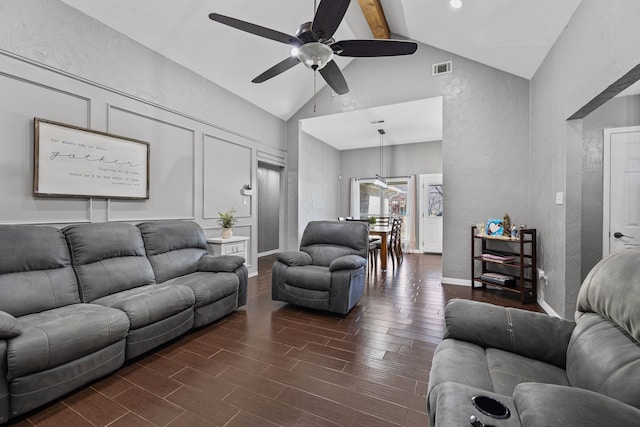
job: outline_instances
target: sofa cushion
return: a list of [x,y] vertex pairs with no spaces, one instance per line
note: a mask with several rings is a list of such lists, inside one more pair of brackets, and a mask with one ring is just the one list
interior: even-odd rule
[[9,339],[21,334],[22,330],[18,323],[17,319],[13,316],[3,311],[0,311],[0,340]]
[[196,223],[191,221],[169,220],[139,223],[138,227],[142,234],[147,254],[152,266],[157,282],[161,283],[176,277],[192,273],[198,270],[199,259],[208,252],[204,230]]
[[137,329],[170,317],[185,310],[194,305],[194,297],[193,292],[189,288],[182,286],[147,285],[123,291],[97,299],[93,302],[103,306],[115,308],[124,312],[128,316],[131,329]]
[[570,385],[565,370],[553,365],[537,360],[506,351],[491,348],[487,348],[485,352],[487,361],[487,365],[493,386],[494,391],[501,394],[511,396],[517,385],[524,382],[537,382],[564,385]]
[[328,267],[312,265],[310,266],[303,266],[289,267],[286,274],[285,283],[293,287],[314,290],[327,291],[331,289],[331,272]]
[[429,379],[429,389],[447,381],[451,381],[488,391],[511,396],[516,386],[520,383],[530,381],[551,383],[565,385],[569,384],[565,371],[553,365],[513,353],[501,350],[483,347],[464,341],[452,339],[446,339],[439,344],[435,352]]
[[640,408],[640,344],[623,328],[595,313],[587,313],[580,318],[575,329],[570,341],[567,356],[567,375],[572,385],[601,393]]
[[126,337],[129,327],[129,322],[125,314],[121,311],[92,304],[75,304],[21,317],[18,320],[23,330],[22,334],[8,341],[7,360],[7,379],[10,380],[49,369],[77,359],[108,346]]
[[191,289],[195,298],[195,307],[200,307],[222,299],[228,296],[238,292],[239,282],[238,276],[233,273],[225,273],[197,272],[188,275],[175,278],[163,283],[163,285],[176,285],[185,286]]
[[63,229],[69,243],[73,265],[75,269],[80,287],[82,300],[86,302],[91,302],[101,297],[136,287],[155,283],[152,269],[146,255],[142,238],[138,229],[134,225],[123,223],[96,223],[72,225]]
[[70,265],[70,258],[66,242],[61,231],[53,227],[13,225],[9,226],[0,226],[0,283],[0,309],[16,317],[80,302],[76,277]]

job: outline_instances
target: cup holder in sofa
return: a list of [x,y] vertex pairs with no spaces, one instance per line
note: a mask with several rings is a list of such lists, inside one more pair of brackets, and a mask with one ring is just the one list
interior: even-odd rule
[[505,405],[498,401],[490,397],[481,395],[479,396],[475,396],[471,399],[474,406],[481,412],[486,415],[499,419],[505,419],[510,417],[510,411]]

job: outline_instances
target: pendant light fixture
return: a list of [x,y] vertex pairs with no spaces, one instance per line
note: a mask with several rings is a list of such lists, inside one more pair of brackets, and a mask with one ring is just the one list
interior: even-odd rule
[[383,136],[385,133],[384,129],[378,129],[380,136],[379,148],[380,164],[380,174],[376,174],[373,184],[378,187],[382,189],[387,189],[387,184],[386,180],[383,176]]

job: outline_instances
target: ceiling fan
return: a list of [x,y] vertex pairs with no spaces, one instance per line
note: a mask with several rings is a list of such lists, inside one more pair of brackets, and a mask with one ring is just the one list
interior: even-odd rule
[[243,31],[292,46],[290,56],[264,72],[252,80],[253,83],[261,83],[280,74],[301,62],[310,69],[318,71],[331,88],[340,95],[348,93],[349,89],[342,73],[333,59],[334,55],[349,57],[373,57],[406,55],[413,54],[417,48],[417,43],[407,41],[371,39],[335,41],[333,37],[347,10],[351,0],[321,0],[312,22],[307,22],[300,25],[295,36],[230,17],[214,13],[209,14],[209,19]]

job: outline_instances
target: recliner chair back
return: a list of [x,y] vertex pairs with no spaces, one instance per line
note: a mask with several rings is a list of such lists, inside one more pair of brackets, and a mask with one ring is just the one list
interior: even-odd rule
[[369,242],[368,241],[368,225],[363,222],[312,221],[308,223],[303,234],[300,245],[300,250],[309,254],[313,260],[313,264],[328,267],[334,259],[347,255],[357,255],[366,259],[368,255]]
[[68,240],[75,269],[77,275],[83,302],[91,302],[105,296],[114,294],[126,290],[155,283],[153,271],[146,255],[144,245],[139,231],[133,224],[109,222],[105,223],[79,224],[70,226],[63,229]]
[[143,238],[147,254],[152,266],[158,283],[162,283],[173,278],[186,275],[198,271],[199,260],[208,253],[206,238],[203,230],[196,222],[179,220],[171,221],[151,221],[138,224]]
[[633,248],[614,253],[600,261],[590,272],[583,282],[577,300],[576,325],[571,338],[567,352],[567,375],[572,385],[601,393],[640,408],[640,248]]
[[71,266],[70,257],[66,241],[62,232],[54,227],[44,226],[0,226],[0,309],[17,317],[81,302],[75,275]]

